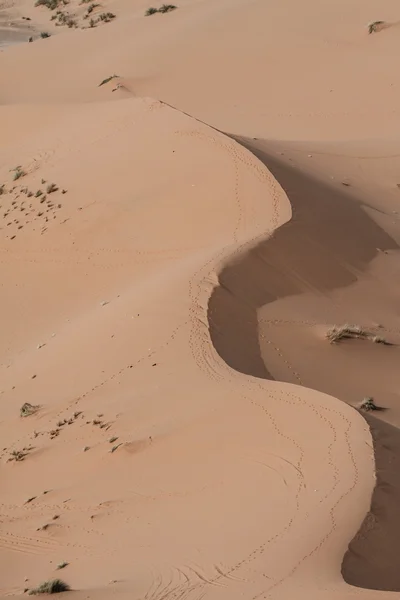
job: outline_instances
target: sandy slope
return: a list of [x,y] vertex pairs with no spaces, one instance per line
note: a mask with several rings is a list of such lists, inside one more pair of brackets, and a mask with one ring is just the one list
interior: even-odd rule
[[[329,347],[323,336],[330,323],[354,320],[398,343],[397,296],[398,100],[392,61],[398,45],[396,25],[375,36],[365,36],[365,23],[378,17],[396,23],[396,2],[276,3],[219,0],[187,3],[172,14],[143,18],[145,4],[120,1],[103,5],[119,14],[115,22],[89,31],[72,31],[0,52],[0,130],[0,183],[7,192],[0,196],[1,308],[2,313],[0,410],[1,460],[1,594],[10,596],[60,573],[81,598],[234,598],[313,599],[388,598],[384,590],[400,590],[396,564],[398,523],[392,517],[398,502],[398,348],[358,343]],[[377,395],[391,410],[372,421],[379,478],[371,511],[343,564],[344,553],[368,511],[375,482],[372,439],[367,424],[353,409],[323,391],[355,405],[363,395]],[[149,94],[227,132],[241,135],[237,141],[156,100],[140,97]],[[18,408],[26,401],[42,406],[36,415],[21,419]],[[24,461],[9,461],[11,451],[31,447]],[[104,78],[115,73],[122,77],[98,88]],[[26,175],[13,182],[14,169],[20,165]],[[22,3],[18,9],[34,15],[31,4]],[[71,563],[61,573],[54,569],[62,560]],[[59,188],[46,194],[50,182]]]
[[[313,565],[324,566],[324,582],[337,580],[342,555],[366,508],[373,483],[369,435],[365,423],[342,404],[314,393],[245,377],[230,370],[215,354],[208,335],[207,302],[221,265],[289,217],[287,199],[269,174],[251,154],[226,137],[152,100],[130,100],[112,104],[54,109],[49,127],[43,109],[31,109],[29,116],[41,145],[15,135],[7,151],[8,167],[19,161],[27,173],[13,191],[3,195],[2,207],[26,222],[20,231],[2,219],[3,289],[1,313],[9,315],[3,336],[2,402],[3,486],[2,564],[6,565],[3,593],[17,592],[24,586],[22,574],[32,583],[51,575],[58,561],[72,562],[65,574],[75,589],[105,585],[112,579],[135,582],[133,594],[157,596],[164,592],[256,595],[285,585],[287,578],[301,578]],[[47,209],[50,221],[44,225],[37,213],[47,203],[21,193],[20,188],[40,189],[42,179],[60,184],[60,190],[48,196],[62,207]],[[44,406],[38,414],[21,420],[17,410],[25,400]],[[11,451],[32,445],[33,449],[22,463],[6,462]],[[83,411],[52,440],[48,437],[59,421],[78,411]],[[112,454],[110,437],[123,444]],[[96,419],[111,425],[102,430]],[[19,211],[31,201],[32,210]],[[2,178],[12,179],[6,168]]]

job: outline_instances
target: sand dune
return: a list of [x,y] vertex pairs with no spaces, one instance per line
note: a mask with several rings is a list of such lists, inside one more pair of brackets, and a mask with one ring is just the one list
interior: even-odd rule
[[[397,116],[399,99],[393,61],[398,45],[398,7],[394,1],[272,3],[229,0],[187,2],[169,14],[144,17],[144,2],[107,1],[94,10],[111,10],[117,15],[113,22],[87,29],[56,27],[49,10],[24,1],[5,6],[17,31],[26,16],[34,32],[49,30],[53,37],[2,49],[0,56],[0,172],[1,355],[0,416],[1,455],[0,596],[19,595],[47,579],[62,576],[78,598],[183,599],[387,599],[400,590],[398,568],[399,435],[398,350],[399,139]],[[353,339],[331,346],[324,336],[332,324],[357,323],[389,344]],[[388,410],[363,417],[356,409],[366,395]],[[365,24],[379,17],[390,26],[369,37]],[[68,9],[83,27],[85,7],[72,0]],[[34,415],[19,416],[25,401],[36,407]]]

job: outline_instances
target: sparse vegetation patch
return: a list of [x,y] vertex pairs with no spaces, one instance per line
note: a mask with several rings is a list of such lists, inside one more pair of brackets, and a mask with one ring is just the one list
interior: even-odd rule
[[60,6],[61,5],[66,6],[69,2],[69,0],[36,0],[35,5],[36,7],[40,6],[44,6],[48,8],[50,10],[54,10]]
[[29,595],[50,594],[54,594],[69,591],[71,587],[61,579],[55,579],[44,582],[37,587],[28,591]]
[[10,452],[10,456],[8,460],[8,462],[14,461],[18,462],[23,461],[28,454],[33,448],[31,447],[25,447],[21,450],[14,450]]
[[26,175],[25,170],[24,172],[20,166],[19,166],[14,169],[14,178],[13,176],[14,181],[17,180],[22,177]]
[[366,339],[374,342],[375,343],[379,343],[387,345],[391,345],[383,338],[375,335],[369,332],[361,327],[357,325],[352,325],[346,324],[341,326],[334,326],[327,331],[326,336],[330,343],[335,343],[345,339]]
[[171,12],[177,8],[177,6],[170,4],[164,4],[159,8],[158,12],[163,13]]
[[380,21],[375,21],[369,24],[368,26],[368,30],[369,34],[375,33],[378,32],[384,27],[385,23],[386,22],[382,21],[378,20]]
[[31,415],[35,413],[39,410],[40,406],[41,405],[33,405],[27,402],[21,406],[20,411],[20,416],[22,417],[26,417]]
[[374,401],[372,397],[367,397],[366,396],[360,405],[360,409],[366,411],[366,412],[373,411],[380,411],[384,410],[384,408],[377,406]]
[[108,13],[101,13],[99,16],[99,20],[107,23],[114,19],[116,16],[116,15],[110,12],[106,12]]
[[113,79],[118,77],[118,75],[114,75],[116,74],[112,75],[103,80],[98,86],[99,87],[100,87],[106,84],[112,80]]
[[170,4],[164,4],[159,8],[151,7],[146,10],[145,15],[146,16],[150,16],[157,13],[162,13],[162,14],[173,11],[177,8],[177,6]]
[[58,188],[56,184],[52,183],[53,184],[49,184],[46,189],[47,194],[53,193],[54,192],[58,190]]

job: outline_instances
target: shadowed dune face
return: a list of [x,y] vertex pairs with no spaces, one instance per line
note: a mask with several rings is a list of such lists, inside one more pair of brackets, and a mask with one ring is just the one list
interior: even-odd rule
[[[262,358],[259,337],[258,309],[288,296],[314,292],[318,296],[354,284],[380,251],[397,249],[397,243],[369,217],[361,205],[344,194],[288,166],[274,156],[269,155],[263,142],[238,139],[242,144],[256,155],[269,169],[288,195],[293,211],[293,219],[282,226],[268,239],[258,245],[236,262],[228,265],[219,275],[219,285],[211,295],[208,311],[211,338],[217,352],[231,367],[243,373],[262,378],[273,378]],[[400,479],[399,475],[400,437],[398,429],[371,416],[366,416],[372,431],[375,446],[378,483],[374,492],[370,513],[366,517],[358,534],[351,543],[343,561],[342,573],[346,582],[355,586],[379,590],[400,591],[400,575],[396,559],[400,551],[400,520],[398,513],[400,498]],[[331,392],[328,385],[322,391]]]
[[370,427],[374,442],[377,482],[372,498],[370,511],[365,518],[358,533],[352,541],[342,563],[342,575],[345,581],[354,586],[371,589],[400,592],[400,576],[398,566],[398,559],[400,551],[400,521],[399,514],[400,492],[400,434],[399,429],[370,415],[365,416]]
[[236,262],[227,266],[219,275],[219,287],[215,289],[209,303],[208,313],[212,341],[218,353],[231,367],[241,372],[258,377],[271,377],[260,355],[257,313],[258,309],[279,299],[307,292],[324,293],[353,284],[358,276],[378,254],[378,248],[384,251],[398,248],[396,242],[368,216],[361,205],[350,201],[346,196],[316,180],[311,179],[295,169],[290,169],[274,157],[268,155],[262,142],[251,142],[245,139],[237,139],[264,163],[283,187],[292,205],[293,218],[277,230],[272,237],[259,244]]

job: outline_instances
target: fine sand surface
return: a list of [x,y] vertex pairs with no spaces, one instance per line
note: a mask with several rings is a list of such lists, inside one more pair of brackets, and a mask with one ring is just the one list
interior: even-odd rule
[[[171,13],[143,17],[148,3],[106,0],[100,8],[117,14],[113,22],[86,29],[82,6],[75,0],[68,5],[80,28],[56,27],[48,9],[26,0],[2,3],[0,25],[17,32],[0,38],[0,43],[18,42],[19,31],[34,31],[34,42],[0,48],[0,241],[2,334],[0,340],[0,597],[19,595],[50,578],[63,577],[78,600],[201,600],[317,600],[392,599],[400,592],[400,549],[399,266],[400,222],[400,89],[396,77],[396,57],[400,48],[399,7],[393,0],[275,2],[234,0],[188,0]],[[352,338],[331,345],[325,336],[330,326],[355,323],[387,343]],[[357,407],[367,395],[385,410],[360,415]],[[389,24],[378,33],[368,36],[367,23],[379,19]],[[26,401],[37,407],[33,415],[20,417],[20,408]],[[39,31],[49,31],[53,37],[37,40]]]

